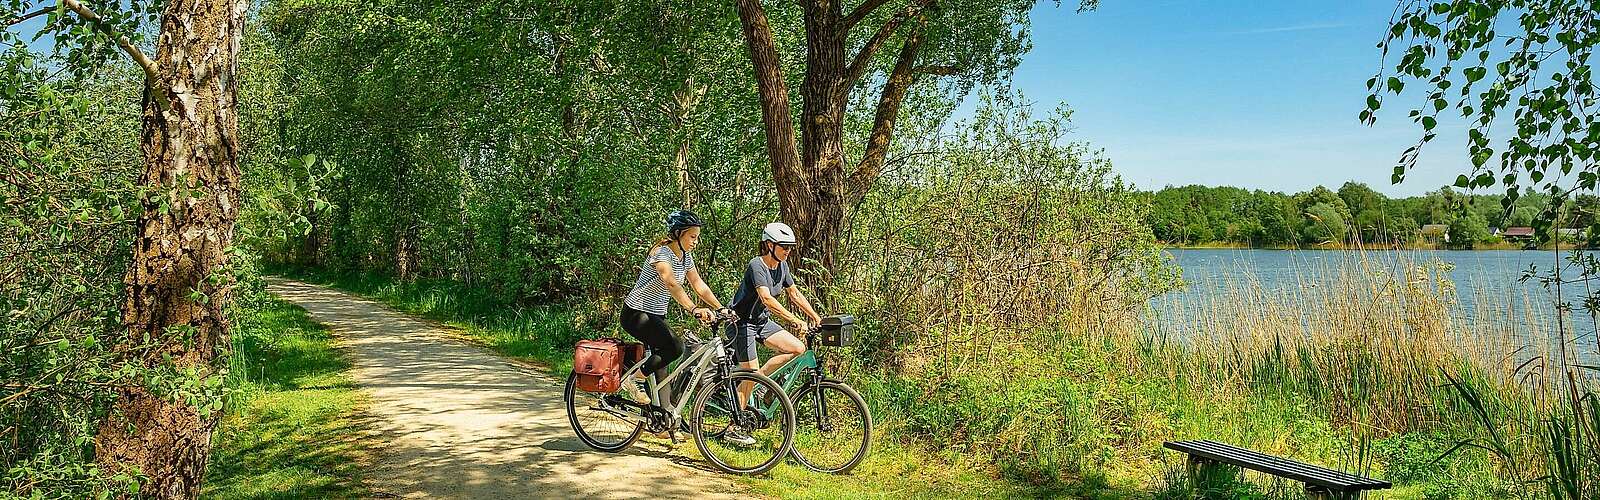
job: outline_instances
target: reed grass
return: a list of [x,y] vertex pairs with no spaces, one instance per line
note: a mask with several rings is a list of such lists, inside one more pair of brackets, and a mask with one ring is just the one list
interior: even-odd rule
[[[1549,300],[1531,291],[1512,293],[1481,289],[1460,295],[1447,265],[1412,252],[1340,252],[1303,268],[1288,289],[1269,289],[1245,268],[1210,293],[1184,293],[1156,300],[1141,314],[1118,313],[1082,297],[1057,298],[1058,307],[1037,318],[996,321],[982,299],[963,300],[959,315],[922,323],[916,332],[873,332],[888,322],[867,320],[863,339],[895,338],[902,342],[893,364],[873,365],[884,353],[862,354],[863,345],[837,352],[838,368],[867,397],[885,438],[899,456],[931,455],[952,462],[987,461],[1004,475],[1047,489],[1068,487],[1074,496],[1186,498],[1198,491],[1172,481],[1181,457],[1162,451],[1163,440],[1212,439],[1393,481],[1397,498],[1543,497],[1594,498],[1596,405],[1592,391],[1566,394],[1553,362]],[[335,284],[465,328],[497,348],[560,366],[573,339],[610,326],[601,308],[513,307],[449,283],[400,284],[368,277]],[[1241,475],[1243,484],[1218,490],[1269,498],[1294,497],[1293,489],[1254,474]],[[897,301],[908,316],[939,294]]]
[[[885,404],[910,433],[960,452],[989,454],[1008,474],[1039,483],[1086,481],[1159,491],[1176,456],[1162,452],[1161,442],[1174,439],[1215,439],[1313,463],[1395,480],[1399,497],[1539,496],[1536,479],[1594,461],[1592,447],[1580,448],[1578,438],[1592,435],[1592,423],[1552,431],[1553,398],[1539,395],[1558,385],[1550,377],[1555,324],[1548,298],[1526,287],[1487,289],[1476,278],[1464,286],[1451,279],[1451,266],[1416,251],[1329,252],[1320,261],[1305,263],[1284,289],[1270,289],[1248,269],[1239,269],[1201,293],[1177,293],[1154,301],[1145,315],[1126,315],[1070,306],[1032,322],[984,323],[991,311],[976,308],[918,335],[900,353],[901,400]],[[1484,442],[1486,418],[1506,445],[1504,454]],[[1548,450],[1569,449],[1589,455],[1552,459]]]
[[[1377,441],[1432,435],[1437,461],[1470,453],[1489,466],[1479,471],[1505,480],[1480,482],[1460,495],[1595,497],[1596,455],[1594,397],[1591,382],[1557,363],[1564,339],[1572,338],[1570,320],[1558,322],[1549,297],[1527,287],[1486,289],[1483,280],[1473,280],[1470,307],[1460,299],[1448,265],[1417,252],[1343,252],[1303,268],[1290,288],[1273,290],[1243,270],[1213,294],[1189,294],[1159,305],[1163,314],[1149,325],[1163,347],[1167,375],[1210,388],[1208,397],[1262,396],[1299,398],[1326,410],[1330,424],[1362,455]],[[1340,460],[1361,470],[1405,478],[1404,464],[1368,462],[1368,456]]]

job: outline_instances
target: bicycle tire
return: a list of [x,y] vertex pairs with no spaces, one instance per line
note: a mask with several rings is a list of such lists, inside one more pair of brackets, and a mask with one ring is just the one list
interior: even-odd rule
[[576,386],[577,373],[571,373],[568,378],[564,391],[564,398],[569,422],[580,440],[587,446],[598,451],[614,453],[624,451],[639,439],[643,431],[643,423],[633,424],[632,430],[627,432],[625,436],[619,440],[607,441],[585,429],[584,425],[580,423],[578,406],[581,398],[595,398],[601,395],[578,390]]
[[[739,370],[716,382],[701,388],[697,394],[691,407],[691,421],[696,443],[702,455],[715,467],[729,473],[744,475],[753,475],[765,473],[783,461],[789,454],[793,443],[795,422],[793,406],[785,395],[780,398],[781,417],[777,419],[781,440],[771,456],[753,466],[734,466],[726,460],[728,453],[722,453],[712,448],[713,437],[706,432],[706,407],[713,395],[720,394],[728,398],[728,390],[721,390],[730,382],[736,386],[741,383],[752,382],[773,393],[783,395],[782,387],[767,377],[752,370]],[[725,404],[737,407],[736,403],[729,399]]]
[[[848,455],[848,459],[842,462],[833,461],[821,453],[813,453],[808,457],[804,450],[810,446],[804,445],[812,436],[806,435],[797,436],[795,445],[791,449],[792,454],[799,463],[813,471],[832,474],[842,474],[847,473],[862,462],[869,452],[873,425],[870,410],[863,398],[851,386],[835,380],[823,380],[820,384],[808,383],[800,388],[791,398],[796,410],[796,434],[803,434],[814,428],[821,435],[818,408],[811,408],[815,403],[812,391],[819,391],[823,394],[822,403],[824,407],[837,410],[828,394],[833,391],[843,395],[859,418],[853,420],[830,417],[831,422],[860,427],[860,439],[853,452]],[[843,446],[851,446],[855,440],[853,436],[845,435],[850,440],[839,442]]]

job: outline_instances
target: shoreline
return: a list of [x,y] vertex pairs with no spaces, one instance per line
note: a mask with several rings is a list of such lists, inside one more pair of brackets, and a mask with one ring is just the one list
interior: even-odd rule
[[[1453,248],[1433,245],[1389,246],[1322,245],[1302,246],[1253,246],[1245,244],[1162,245],[1163,250],[1309,250],[1313,251],[1328,250],[1353,251],[1552,251],[1556,247],[1548,245],[1531,248],[1526,248],[1519,245],[1502,244],[1486,245],[1477,245],[1472,248]],[[1577,249],[1588,250],[1593,248],[1563,245],[1562,251]]]

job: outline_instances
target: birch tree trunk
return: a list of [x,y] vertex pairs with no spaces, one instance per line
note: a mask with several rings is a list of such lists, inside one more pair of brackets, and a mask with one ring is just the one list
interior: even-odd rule
[[[127,295],[121,312],[127,335],[117,347],[126,360],[153,371],[194,369],[200,378],[219,377],[230,328],[223,307],[232,299],[227,249],[232,244],[240,199],[236,102],[237,59],[246,3],[241,1],[170,0],[164,5],[153,71],[149,76],[142,120],[143,170],[139,180],[146,189],[137,223],[131,264],[125,276]],[[219,414],[176,397],[156,393],[139,383],[119,388],[114,410],[98,430],[95,445],[97,461],[109,473],[135,469],[147,478],[139,495],[163,498],[195,498],[199,492]]]

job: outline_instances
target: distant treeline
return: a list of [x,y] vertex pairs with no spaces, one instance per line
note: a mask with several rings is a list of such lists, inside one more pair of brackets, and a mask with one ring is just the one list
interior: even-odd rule
[[[1390,198],[1362,183],[1346,182],[1336,192],[1322,186],[1295,194],[1228,187],[1187,186],[1167,188],[1151,193],[1152,209],[1150,223],[1157,239],[1172,245],[1246,245],[1256,247],[1298,246],[1362,242],[1368,244],[1408,244],[1431,243],[1460,248],[1497,244],[1505,241],[1493,229],[1532,226],[1549,204],[1550,195],[1527,190],[1507,210],[1500,195],[1472,195],[1447,187],[1415,197]],[[1557,226],[1573,228],[1587,228],[1594,224],[1600,198],[1581,194],[1570,202]]]

